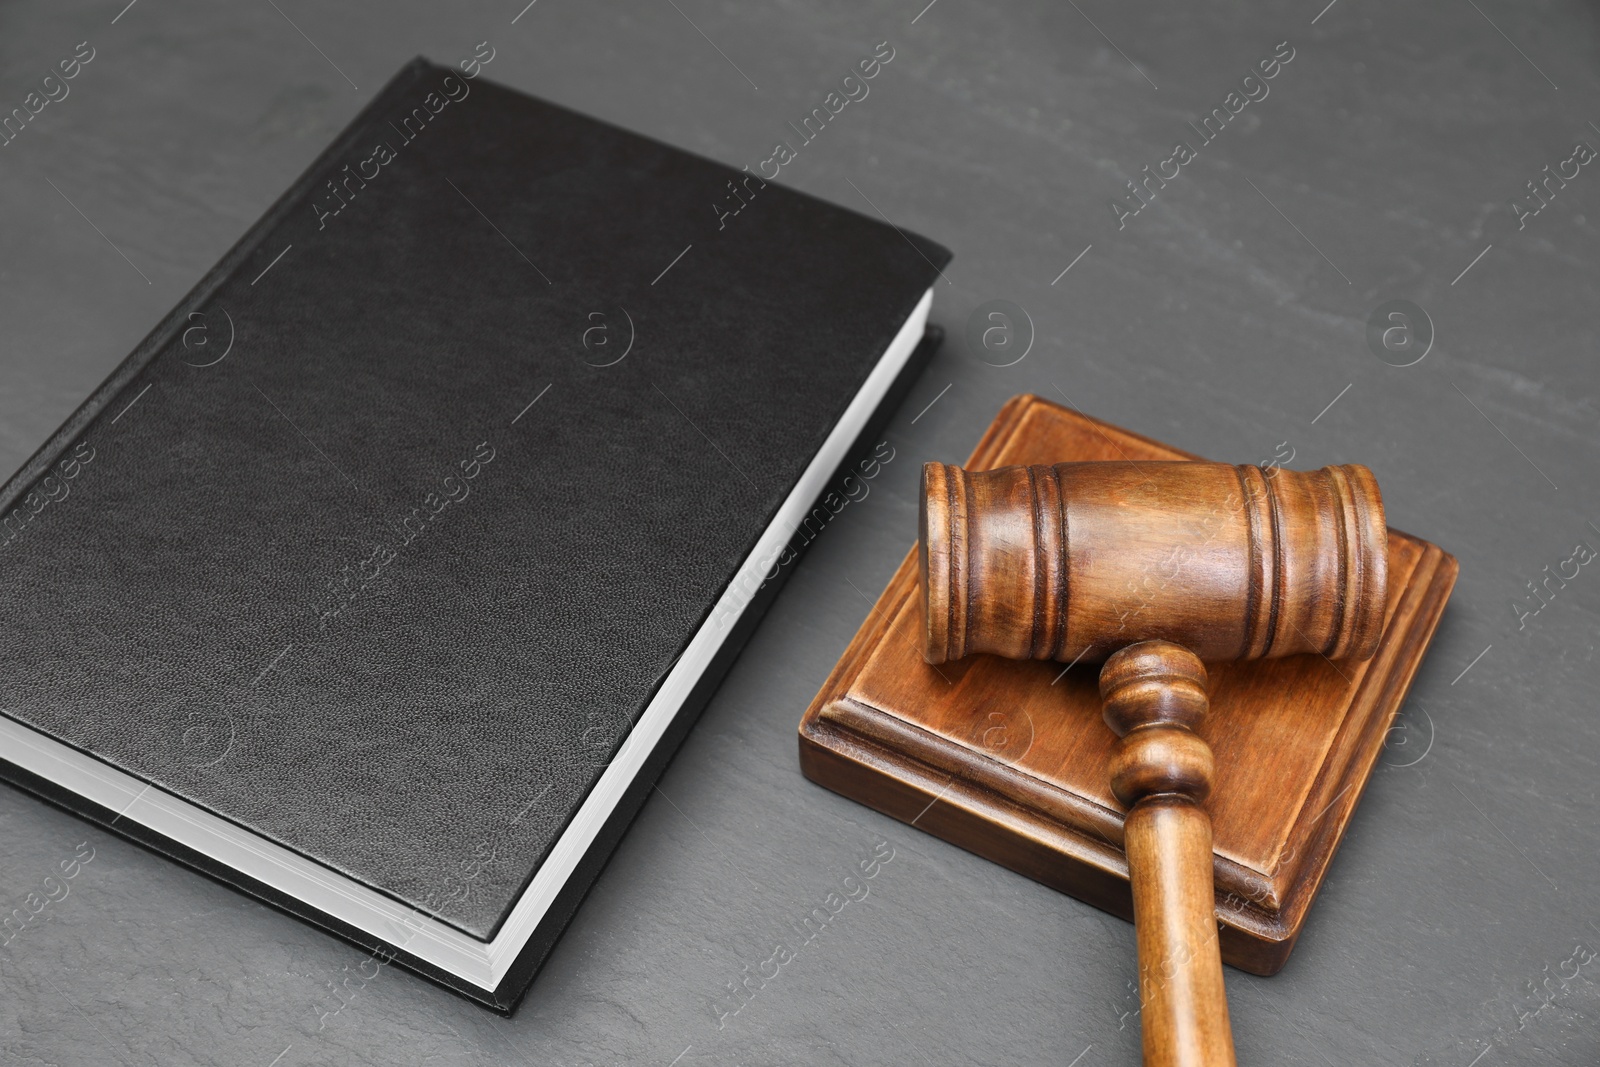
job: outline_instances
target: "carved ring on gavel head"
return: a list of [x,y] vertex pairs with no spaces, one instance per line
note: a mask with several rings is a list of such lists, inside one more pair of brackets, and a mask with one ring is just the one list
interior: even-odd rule
[[925,609],[925,659],[936,664],[981,651],[1012,658],[1094,661],[1140,639],[1160,638],[1180,644],[1205,660],[1251,659],[1318,651],[1331,659],[1371,657],[1380,638],[1386,598],[1387,542],[1383,509],[1376,481],[1366,466],[1345,465],[1308,472],[1197,462],[1110,462],[1003,468],[979,473],[933,462],[924,466],[920,553]]
[[924,600],[924,657],[934,665],[980,651],[1017,659],[1099,660],[1103,718],[1119,739],[1110,766],[1112,793],[1126,809],[1123,832],[1140,957],[1141,1024],[1146,1067],[1230,1067],[1235,1063],[1216,926],[1212,828],[1204,803],[1213,785],[1213,752],[1197,731],[1209,708],[1203,662],[1319,653],[1329,658],[1371,657],[1380,642],[1387,595],[1387,537],[1381,498],[1371,471],[1356,464],[1303,472],[1196,462],[1124,462],[1013,467],[977,473],[934,462],[924,466],[919,557]]

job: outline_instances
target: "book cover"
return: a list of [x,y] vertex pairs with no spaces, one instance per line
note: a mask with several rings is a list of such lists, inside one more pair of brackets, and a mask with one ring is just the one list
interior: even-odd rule
[[923,341],[930,293],[949,252],[913,234],[451,69],[412,61],[0,492],[0,772],[21,785],[503,1011],[513,1006],[789,566],[806,517],[936,340]]

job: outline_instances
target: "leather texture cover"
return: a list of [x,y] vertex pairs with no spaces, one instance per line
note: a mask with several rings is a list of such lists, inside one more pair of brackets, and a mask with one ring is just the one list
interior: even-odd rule
[[[489,938],[950,254],[935,244],[863,216],[420,59],[412,61],[0,493],[0,712],[483,939]],[[500,991],[463,991],[504,1010],[515,1001],[777,584],[757,601]],[[181,849],[145,842],[331,929],[337,925]],[[103,823],[115,816],[11,767],[12,780]],[[731,181],[745,208],[727,216]]]

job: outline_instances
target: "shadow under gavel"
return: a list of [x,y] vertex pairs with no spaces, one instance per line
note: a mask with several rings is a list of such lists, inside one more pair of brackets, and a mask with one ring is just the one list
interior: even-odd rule
[[979,652],[1019,659],[1104,662],[1098,678],[1106,722],[1120,739],[1111,764],[1112,792],[1126,809],[1125,840],[1137,932],[1144,1060],[1147,1067],[1213,1067],[1235,1064],[1216,926],[1211,819],[1203,806],[1214,775],[1211,748],[1194,730],[1209,709],[1203,660],[1242,660],[1316,652],[1330,659],[1368,658],[1376,651],[1385,615],[1388,537],[1376,479],[1365,466],[1347,465],[1302,472],[1199,462],[1106,462],[1005,468],[978,473],[934,462],[924,465],[919,552],[924,604],[924,658],[933,665]]

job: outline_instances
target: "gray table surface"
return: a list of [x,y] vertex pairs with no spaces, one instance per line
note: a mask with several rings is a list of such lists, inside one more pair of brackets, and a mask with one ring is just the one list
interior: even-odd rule
[[[912,539],[920,461],[962,459],[1005,398],[1029,390],[1216,459],[1369,463],[1380,475],[1393,525],[1441,543],[1463,566],[1454,599],[1288,969],[1269,980],[1228,972],[1239,1057],[1247,1064],[1594,1065],[1600,1052],[1600,932],[1596,637],[1600,574],[1583,567],[1538,605],[1527,588],[1600,542],[1595,236],[1600,174],[1571,162],[1575,141],[1600,147],[1600,16],[1577,0],[1447,0],[1401,7],[1364,0],[1183,4],[901,2],[750,5],[693,0],[318,4],[16,0],[0,9],[0,105],[7,111],[84,39],[95,58],[0,157],[0,471],[13,471],[272,201],[399,65],[417,52],[450,63],[491,42],[489,77],[723,161],[754,165],[881,40],[896,50],[880,77],[782,172],[787,183],[935,237],[957,253],[932,311],[951,338],[888,429],[896,460],[814,545],[674,762],[514,1018],[503,1020],[392,967],[363,985],[358,950],[18,792],[0,788],[0,912],[18,905],[82,843],[94,853],[61,900],[0,950],[0,1060],[7,1064],[911,1064],[1139,1062],[1132,926],[809,784],[796,766],[796,722]],[[879,839],[895,850],[862,899],[732,1016],[728,988]],[[1369,348],[1368,317],[1395,298],[1425,308],[1437,338],[1418,364]],[[1210,145],[1191,129],[1284,40],[1295,56]],[[1021,361],[965,340],[975,309],[1000,298],[1026,309],[1011,340],[1033,344]],[[1197,155],[1121,229],[1113,203],[1182,139]],[[1579,172],[1520,220],[1510,205],[1546,167]]]

